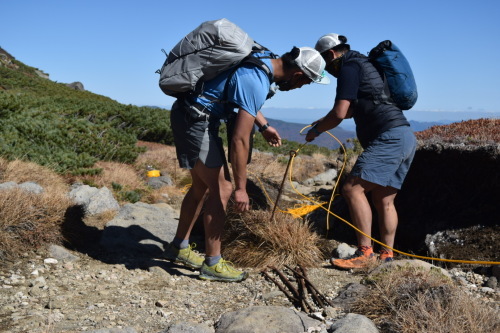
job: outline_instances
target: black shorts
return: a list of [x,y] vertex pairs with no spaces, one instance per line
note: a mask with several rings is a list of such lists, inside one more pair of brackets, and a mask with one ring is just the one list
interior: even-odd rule
[[221,167],[226,161],[223,147],[222,140],[219,136],[220,119],[201,112],[194,107],[187,105],[183,100],[177,100],[172,107],[170,118],[171,120],[171,128],[173,133],[177,156],[180,168],[192,169],[198,160],[208,167],[211,168]]

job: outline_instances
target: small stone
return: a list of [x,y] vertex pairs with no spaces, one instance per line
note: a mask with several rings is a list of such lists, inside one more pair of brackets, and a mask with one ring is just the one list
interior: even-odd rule
[[321,312],[314,312],[310,314],[311,317],[319,320],[324,320],[324,318]]
[[169,302],[165,300],[159,300],[155,302],[155,306],[162,308],[168,307],[167,306]]
[[481,292],[488,294],[492,294],[496,291],[492,288],[487,287],[483,287],[479,290],[481,290]]
[[496,277],[492,276],[493,277],[490,277],[486,283],[486,285],[484,286],[494,289],[497,287],[498,283],[498,281]]
[[58,260],[53,258],[47,258],[45,259],[44,260],[44,264],[57,264],[58,262]]

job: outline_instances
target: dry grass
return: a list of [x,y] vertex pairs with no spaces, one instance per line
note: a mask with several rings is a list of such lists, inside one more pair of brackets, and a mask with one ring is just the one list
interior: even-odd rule
[[47,192],[62,192],[66,190],[68,186],[63,177],[62,177],[51,170],[35,163],[22,161],[20,160],[8,161],[4,159],[0,159],[0,182],[6,182],[13,181],[19,184],[25,182],[35,182],[43,187]]
[[121,204],[126,203],[128,198],[119,194],[128,191],[135,191],[141,193],[141,201],[149,203],[166,202],[175,206],[179,205],[183,195],[180,188],[173,186],[169,186],[158,189],[153,189],[147,186],[146,167],[150,165],[161,171],[161,175],[169,175],[173,180],[175,184],[179,184],[174,178],[178,177],[186,183],[190,183],[189,172],[178,168],[174,147],[164,145],[155,143],[143,142],[139,142],[138,145],[149,149],[140,155],[134,165],[115,162],[109,162],[101,161],[96,163],[93,167],[103,169],[99,175],[90,175],[75,177],[69,181],[72,182],[79,181],[97,187],[101,187],[105,186],[109,189],[114,191],[115,196]]
[[[249,171],[252,175],[278,183],[281,183],[284,174],[285,174],[288,162],[290,158],[289,156],[276,157],[265,153],[255,153],[252,157],[252,162],[248,165]],[[326,171],[324,166],[326,159],[325,155],[315,154],[313,157],[297,155],[294,159],[290,172],[292,173],[292,179],[299,182],[303,181],[320,173]]]
[[141,147],[146,147],[147,151],[141,154],[136,161],[135,165],[138,170],[145,170],[148,165],[152,166],[157,169],[163,174],[168,174],[176,184],[181,184],[185,178],[189,178],[189,172],[179,167],[176,157],[175,147],[161,144],[141,141],[139,141],[137,145]]
[[144,183],[145,176],[140,176],[138,171],[134,168],[134,166],[122,163],[112,162],[102,162],[102,161],[95,164],[94,168],[100,168],[103,170],[101,174],[93,179],[94,183],[99,187],[105,186],[111,188],[113,183],[119,184],[123,186],[128,189],[139,189],[137,188],[145,189],[145,181]]
[[375,323],[388,330],[406,333],[418,333],[422,332],[433,333],[466,332],[474,333],[487,332],[497,332],[500,328],[500,321],[498,311],[477,299],[472,298],[461,289],[453,284],[451,280],[440,273],[432,270],[428,271],[416,268],[404,267],[403,268],[383,273],[371,281],[371,294],[366,296],[353,307],[352,312],[363,314],[372,319]]
[[425,139],[438,138],[444,142],[459,143],[470,143],[475,144],[495,142],[496,143],[500,142],[500,119],[492,119],[483,119],[471,120],[454,123],[448,125],[434,126],[424,131],[416,133],[417,138],[424,140]]
[[60,227],[64,219],[65,214],[71,203],[66,195],[68,188],[63,178],[46,168],[30,162],[15,161],[9,162],[0,158],[0,182],[14,181],[19,184],[28,181],[33,181],[44,187],[44,192],[40,194],[34,194],[18,188],[0,191],[0,257],[6,259],[17,256],[21,252],[38,247],[48,242],[57,243],[61,241]]
[[261,269],[270,266],[282,267],[287,264],[293,266],[299,264],[306,267],[317,267],[324,258],[319,246],[321,238],[315,233],[311,231],[309,224],[288,214],[277,213],[270,222],[271,213],[266,211],[249,211],[243,214],[229,213],[226,225],[226,231],[223,244],[225,244],[223,253],[224,257],[241,266]]

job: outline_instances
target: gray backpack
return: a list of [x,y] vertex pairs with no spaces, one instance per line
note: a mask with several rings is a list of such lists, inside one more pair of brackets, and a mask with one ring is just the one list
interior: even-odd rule
[[156,72],[160,74],[159,85],[164,94],[177,98],[190,93],[201,93],[203,89],[203,82],[211,79],[221,72],[237,65],[250,54],[257,44],[248,34],[235,24],[224,18],[217,20],[204,22],[194,30],[185,36],[170,52],[161,69]]

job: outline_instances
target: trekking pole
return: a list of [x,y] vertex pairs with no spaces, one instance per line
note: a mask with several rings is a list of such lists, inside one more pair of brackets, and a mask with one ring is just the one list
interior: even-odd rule
[[270,221],[272,222],[274,218],[275,211],[276,209],[281,196],[284,185],[292,160],[292,158],[296,156],[298,150],[300,149],[300,148],[296,151],[292,150],[290,152],[290,157],[285,171],[281,185],[278,191],[277,199],[276,200],[272,212]]

